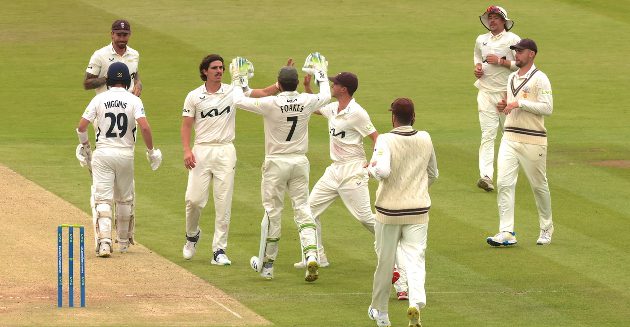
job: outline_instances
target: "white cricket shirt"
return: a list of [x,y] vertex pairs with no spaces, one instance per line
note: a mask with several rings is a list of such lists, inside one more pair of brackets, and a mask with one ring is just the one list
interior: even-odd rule
[[96,95],[88,105],[82,117],[95,125],[96,143],[97,148],[103,148],[107,147],[116,148],[134,148],[136,140],[136,120],[145,116],[142,100],[131,93],[120,87],[113,87],[107,91]]
[[[95,51],[92,56],[86,69],[87,73],[100,77],[106,77],[108,69],[111,64],[115,62],[121,62],[126,64],[129,70],[131,77],[131,82],[129,90],[132,90],[134,86],[134,80],[138,72],[139,56],[139,52],[128,46],[127,45],[125,53],[121,56],[117,54],[113,47],[112,43]],[[95,89],[97,95],[107,90],[107,85],[103,85]]]
[[[511,32],[504,31],[495,36],[490,32],[478,36],[476,40],[474,51],[474,64],[482,63],[483,76],[477,80],[474,84],[479,90],[491,92],[504,92],[507,82],[508,76],[513,70],[499,65],[489,64],[485,62],[486,58],[489,54],[495,54],[500,58],[504,58],[514,63],[515,60],[514,53],[509,47],[520,42],[520,37]],[[514,65],[511,66],[516,69]]]
[[[224,144],[231,143],[235,137],[235,122],[236,108],[234,104],[236,94],[234,86],[228,84],[222,83],[218,91],[214,93],[208,92],[204,84],[188,93],[184,103],[182,116],[187,117],[194,117],[195,144],[209,143],[214,144]],[[241,90],[238,94],[242,94]]]
[[366,161],[365,152],[363,146],[363,138],[377,131],[372,123],[368,114],[353,98],[343,110],[338,111],[339,103],[333,102],[319,109],[319,112],[328,119],[328,124],[330,144],[330,156],[333,162],[348,162],[357,160]]
[[329,84],[326,80],[320,84],[320,94],[299,93],[295,91],[287,92],[282,92],[277,95],[255,99],[254,98],[240,97],[235,104],[242,109],[263,115],[265,138],[265,155],[288,154],[305,154],[308,150],[308,123],[313,112],[326,104],[331,99]]

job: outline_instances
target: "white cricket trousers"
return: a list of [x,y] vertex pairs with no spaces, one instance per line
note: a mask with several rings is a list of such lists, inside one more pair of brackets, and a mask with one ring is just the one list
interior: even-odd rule
[[186,211],[186,235],[190,237],[196,236],[199,230],[199,222],[201,211],[206,205],[208,200],[210,183],[213,183],[213,195],[215,210],[214,236],[212,246],[213,251],[220,249],[226,249],[230,222],[235,170],[237,158],[235,149],[232,143],[226,144],[198,144],[193,147],[192,151],[196,159],[196,166],[189,171],[187,190],[185,195]]
[[390,224],[383,224],[377,221],[375,227],[376,249],[378,261],[373,282],[373,290],[371,306],[381,312],[388,312],[388,306],[391,284],[392,271],[396,257],[397,249],[400,242],[400,251],[407,274],[409,291],[409,306],[416,306],[420,309],[426,305],[425,280],[426,273],[425,268],[425,253],[427,241],[428,224],[408,224],[404,225]]
[[497,196],[500,221],[500,226],[499,231],[503,231],[514,232],[514,219],[515,191],[519,170],[519,166],[522,167],[533,191],[538,212],[540,229],[546,230],[553,226],[550,193],[546,173],[547,145],[542,145],[528,144],[502,139],[499,150],[498,159],[498,175],[497,180],[498,192]]
[[289,154],[285,155],[274,155],[266,156],[262,168],[262,177],[261,188],[262,202],[265,213],[269,220],[269,224],[263,262],[275,261],[278,253],[278,242],[281,236],[281,219],[284,202],[285,192],[288,191],[294,212],[294,221],[298,228],[302,250],[305,256],[317,256],[316,237],[316,227],[308,204],[309,190],[309,173],[310,165],[306,155]]
[[498,102],[505,98],[505,92],[493,92],[479,91],[477,96],[479,120],[481,131],[481,143],[479,149],[479,166],[480,178],[486,176],[493,180],[494,166],[495,141],[499,128],[502,128],[505,119],[505,115],[498,112],[497,107]]
[[364,167],[365,161],[354,161],[347,163],[334,163],[326,168],[325,172],[312,189],[309,199],[310,210],[317,226],[317,235],[318,239],[319,253],[323,253],[322,231],[321,222],[319,217],[332,203],[339,196],[346,207],[355,218],[367,229],[374,234],[375,216],[371,209],[369,188],[368,187],[369,175]]

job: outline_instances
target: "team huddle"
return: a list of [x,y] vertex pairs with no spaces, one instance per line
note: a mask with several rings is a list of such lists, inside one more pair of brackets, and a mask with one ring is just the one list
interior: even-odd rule
[[[198,69],[203,84],[189,92],[185,99],[182,112],[181,137],[184,167],[189,171],[185,196],[185,241],[182,252],[184,260],[192,259],[202,235],[199,222],[212,187],[215,217],[211,265],[232,265],[227,253],[237,155],[233,143],[237,108],[258,114],[263,118],[265,156],[262,167],[261,193],[263,210],[259,251],[250,261],[250,266],[265,279],[274,279],[274,263],[278,255],[285,193],[290,197],[300,242],[300,259],[293,267],[304,270],[305,281],[313,282],[319,279],[319,269],[331,265],[324,248],[320,216],[338,196],[349,211],[375,238],[375,249],[378,259],[374,275],[372,301],[367,314],[380,326],[389,326],[388,302],[391,285],[395,286],[398,300],[409,300],[409,326],[420,326],[420,310],[426,305],[425,280],[425,256],[430,207],[429,187],[438,177],[437,161],[431,138],[427,132],[415,130],[415,106],[410,98],[395,98],[390,107],[393,130],[379,135],[367,112],[353,97],[359,86],[358,77],[349,71],[328,77],[328,60],[319,52],[308,54],[302,67],[304,92],[296,92],[301,80],[292,58],[280,69],[275,83],[257,90],[249,85],[254,75],[254,63],[242,57],[232,59],[227,68],[221,55],[211,54],[202,59]],[[480,178],[477,185],[487,191],[493,191],[494,140],[499,129],[503,134],[498,159],[497,185],[500,222],[500,232],[486,241],[493,246],[510,246],[516,244],[514,229],[514,194],[519,165],[523,167],[534,192],[541,222],[541,233],[537,244],[550,244],[553,231],[550,199],[546,176],[546,131],[543,117],[552,113],[552,99],[549,79],[532,64],[538,50],[533,40],[521,38],[507,31],[514,25],[502,7],[490,6],[480,18],[490,32],[478,37],[474,57],[482,141],[479,160]],[[142,87],[138,72],[139,52],[127,46],[132,27],[125,19],[112,23],[112,43],[96,51],[89,62],[84,81],[84,89],[95,89],[97,94],[87,106],[76,129],[79,141],[75,154],[82,166],[87,166],[92,176],[91,203],[97,257],[112,256],[115,242],[120,253],[125,253],[134,242],[135,213],[134,150],[138,126],[147,149],[146,154],[152,170],[158,170],[162,160],[161,150],[154,148],[151,130],[140,98]],[[331,163],[309,193],[308,126],[313,114],[327,119]],[[368,184],[370,176],[379,182],[373,213]],[[363,138],[369,138],[373,145],[373,157],[368,162],[363,145]],[[94,126],[96,148],[92,151],[87,130],[90,123]],[[231,83],[223,83],[225,69],[229,71]],[[313,92],[312,81],[318,86],[318,93]],[[111,226],[116,228],[114,240]]]

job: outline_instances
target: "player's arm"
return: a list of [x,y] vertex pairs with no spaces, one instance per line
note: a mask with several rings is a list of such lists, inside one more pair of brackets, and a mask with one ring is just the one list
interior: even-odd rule
[[372,140],[373,148],[376,146],[376,142],[379,135],[377,131],[374,131],[374,132],[368,135],[368,137]]
[[139,97],[140,97],[142,90],[142,84],[139,77],[139,72],[136,72],[134,78],[134,87],[132,91],[133,94]]
[[480,78],[483,74],[482,64],[483,60],[481,50],[479,46],[480,41],[478,37],[475,43],[475,44],[473,60],[474,64],[474,74],[476,78]]
[[140,117],[135,121],[137,122],[141,132],[145,144],[148,150],[152,150],[153,149],[153,145],[152,134],[150,126],[146,117]]
[[191,169],[195,167],[196,163],[196,158],[192,152],[190,144],[193,124],[194,124],[194,117],[184,116],[182,121],[181,130],[180,132],[184,155],[184,164],[187,169]]
[[262,89],[252,89],[250,95],[249,93],[249,97],[254,98],[260,98],[268,96],[272,96],[280,92],[280,88],[279,88],[277,83],[268,86]]
[[428,186],[431,186],[437,179],[439,175],[439,172],[437,166],[437,161],[434,149],[432,145],[431,150],[432,152],[430,157],[429,160],[427,168],[428,180]]
[[377,138],[376,143],[370,163],[367,168],[370,175],[371,176],[380,181],[386,178],[390,175],[391,171],[390,160],[391,162],[391,155],[386,141],[384,137]]
[[83,84],[85,90],[94,89],[95,89],[102,86],[106,84],[106,77],[99,77],[90,73],[86,72]]
[[92,171],[91,164],[91,160],[92,154],[89,141],[87,130],[90,121],[84,117],[82,117],[79,122],[76,131],[79,140],[79,144],[76,149],[76,156],[80,163],[81,167],[87,166],[91,175]]

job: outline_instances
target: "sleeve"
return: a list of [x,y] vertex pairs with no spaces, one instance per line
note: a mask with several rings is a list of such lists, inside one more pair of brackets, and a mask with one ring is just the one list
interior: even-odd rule
[[92,75],[99,76],[100,74],[102,65],[98,55],[97,52],[94,52],[89,61],[88,65],[86,69],[86,73],[88,73]]
[[83,118],[91,122],[93,122],[96,117],[96,113],[97,101],[95,101],[96,97],[95,96],[90,102],[86,108],[82,116],[82,118]]
[[321,115],[327,118],[330,118],[333,114],[333,109],[335,109],[335,103],[330,103],[318,109]]
[[240,87],[235,88],[235,93],[240,93],[234,97],[234,103],[235,107],[258,114],[262,115],[265,102],[274,97],[253,98],[245,97]]
[[526,100],[524,99],[518,100],[519,108],[534,114],[545,116],[551,116],[553,109],[553,104],[552,91],[549,79],[546,75],[542,74],[537,78],[536,84],[537,94],[537,98],[534,100]]
[[387,144],[387,136],[384,134],[377,139],[372,157],[368,166],[368,170],[371,176],[380,181],[388,177],[391,171],[390,160],[391,162],[391,156],[389,148]]
[[134,107],[134,116],[136,120],[143,117],[147,117],[146,116],[143,103],[141,99],[139,98],[138,97],[136,102],[135,100]]
[[428,180],[428,185],[430,186],[436,181],[439,176],[439,172],[437,166],[437,161],[435,153],[435,150],[433,146],[431,146],[431,156],[430,156],[427,168]]
[[373,124],[372,123],[368,114],[364,111],[363,111],[357,116],[357,120],[355,125],[355,129],[360,133],[362,137],[365,137],[377,131]]
[[329,102],[331,98],[331,94],[329,84],[327,80],[319,84],[319,93],[315,94],[309,94],[313,102],[312,109],[313,112],[317,110],[325,105]]
[[[516,51],[510,49],[510,53],[511,57],[506,58],[511,61],[510,70],[513,71],[517,71],[518,67],[516,66],[515,55]],[[517,35],[512,33],[512,38],[509,43],[509,47],[510,46],[517,44],[522,39]]]
[[187,95],[187,96],[184,103],[182,114],[182,116],[187,117],[195,117],[196,111],[195,105],[193,99],[195,98],[192,96],[192,92]]
[[481,50],[479,46],[479,38],[482,36],[480,36],[475,40],[474,55],[473,59],[474,61],[474,65],[481,64],[483,61]]

